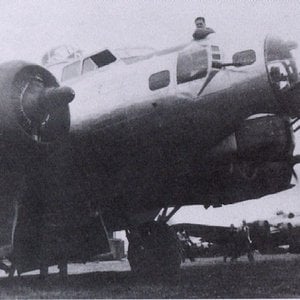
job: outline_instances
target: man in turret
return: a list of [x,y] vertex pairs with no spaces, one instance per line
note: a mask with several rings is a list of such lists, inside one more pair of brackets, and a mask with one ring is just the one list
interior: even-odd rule
[[203,17],[197,17],[195,20],[195,24],[196,28],[195,32],[193,34],[193,39],[196,40],[200,40],[205,38],[210,34],[215,32],[214,30],[206,26],[205,18]]

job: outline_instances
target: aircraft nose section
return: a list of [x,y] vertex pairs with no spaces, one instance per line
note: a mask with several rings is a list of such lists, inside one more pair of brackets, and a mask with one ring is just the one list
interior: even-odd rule
[[294,118],[295,117],[300,117],[300,81],[299,81],[296,83],[287,90],[284,94],[284,100],[288,108],[289,115]]
[[75,93],[73,89],[69,87],[65,86],[61,87],[54,87],[45,89],[45,92],[42,97],[42,102],[44,107],[46,111],[52,111],[60,107],[60,106],[64,106],[70,103],[74,99],[75,95]]
[[265,41],[265,60],[270,84],[279,103],[281,112],[286,113],[291,117],[300,117],[300,80],[298,71],[300,66],[295,57],[293,52],[298,46],[297,42],[289,41],[285,41],[276,37],[268,36]]

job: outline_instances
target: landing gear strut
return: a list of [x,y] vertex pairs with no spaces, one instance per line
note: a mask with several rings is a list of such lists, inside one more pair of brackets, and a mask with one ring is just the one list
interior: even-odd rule
[[149,275],[153,278],[164,276],[171,277],[179,273],[181,258],[180,248],[176,234],[172,230],[168,225],[162,222],[150,222],[138,226],[133,229],[127,231],[127,236],[129,241],[128,258],[132,271],[139,275]]

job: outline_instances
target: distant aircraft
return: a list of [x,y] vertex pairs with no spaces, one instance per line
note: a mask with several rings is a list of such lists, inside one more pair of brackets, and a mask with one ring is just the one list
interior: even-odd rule
[[[126,230],[129,243],[128,257],[132,270],[140,274],[174,274],[178,272],[181,260],[177,239],[167,223],[181,206],[196,204],[215,207],[261,197],[291,188],[292,167],[300,161],[298,156],[293,155],[294,146],[293,127],[300,116],[300,87],[297,65],[292,53],[297,44],[268,36],[258,49],[246,49],[233,55],[229,62],[221,54],[227,51],[208,38],[160,51],[149,49],[130,49],[119,56],[107,48],[90,55],[66,53],[71,61],[49,65],[49,69],[21,61],[8,62],[0,65],[1,176],[0,256],[8,258],[19,274],[38,268],[45,275],[49,265],[58,265],[64,270],[68,261],[89,261],[96,255],[109,251],[107,231]],[[68,86],[59,88],[59,82]]]
[[[260,254],[279,253],[285,250],[278,248],[281,246],[287,246],[286,251],[293,253],[300,253],[300,214],[292,213],[285,214],[281,211],[278,212],[276,217],[273,217],[268,220],[259,220],[247,223],[250,231],[251,247],[254,250],[259,250]],[[208,242],[214,245],[214,249],[209,252],[213,254],[218,250],[216,254],[226,256],[228,253],[228,244],[232,243],[232,237],[230,234],[231,228],[226,226],[219,226],[199,224],[183,223],[179,223],[171,226],[177,232],[184,230],[188,236],[201,238],[202,242]],[[196,252],[193,248],[191,252],[197,255],[201,256],[201,251]],[[241,255],[246,253],[244,251],[239,251]]]
[[[199,224],[183,223],[172,225],[172,227],[176,232],[181,232],[183,229],[191,239],[198,237],[201,241],[201,245],[197,247],[196,243],[189,248],[187,247],[183,247],[184,252],[183,256],[187,254],[190,259],[198,257],[207,256],[223,256],[225,262],[227,258],[236,259],[240,256],[247,254],[249,261],[254,261],[253,252],[254,248],[248,243],[247,238],[238,228],[234,228],[223,226],[218,226]],[[203,247],[204,243],[208,243],[209,247]]]
[[262,228],[267,225],[269,228],[269,234],[261,237],[261,241],[258,241],[259,245],[269,245],[269,247],[261,247],[266,252],[271,251],[275,248],[279,246],[284,246],[288,247],[287,250],[291,253],[300,253],[300,213],[292,213],[294,212],[285,213],[282,211],[278,211],[275,217],[270,218],[269,220],[262,221],[252,222],[253,231],[257,231],[258,234],[261,233]]

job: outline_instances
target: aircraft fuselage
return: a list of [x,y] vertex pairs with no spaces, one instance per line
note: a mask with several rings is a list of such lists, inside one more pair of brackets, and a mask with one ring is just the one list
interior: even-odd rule
[[[211,169],[214,162],[206,158],[215,146],[236,131],[249,116],[260,113],[281,114],[281,106],[272,88],[268,74],[263,46],[256,54],[256,63],[247,66],[215,68],[215,62],[222,62],[219,48],[204,41],[192,43],[178,50],[161,52],[127,65],[122,60],[84,74],[64,82],[75,90],[76,98],[70,105],[71,122],[70,137],[72,152],[79,164],[93,180],[93,191],[88,193],[93,199],[97,198],[103,210],[111,211],[116,206],[129,215],[142,211],[168,206],[190,204],[218,205],[259,197],[271,190],[228,196],[223,188],[211,180]],[[185,70],[190,62],[198,62],[200,70]],[[292,151],[294,146],[289,136],[288,153]],[[190,73],[196,73],[194,80]],[[81,62],[84,68],[85,58]],[[185,67],[181,65],[183,58]]]
[[[290,52],[291,45],[275,38],[267,38],[258,50],[247,49],[234,55],[231,61],[225,60],[218,45],[205,40],[145,55],[119,58],[107,49],[63,64],[60,80],[75,91],[67,88],[59,88],[56,79],[44,68],[22,62],[11,62],[0,66],[2,152],[1,163],[7,171],[0,179],[7,184],[1,190],[7,196],[1,199],[6,216],[1,225],[9,227],[0,246],[14,243],[12,258],[20,272],[47,265],[80,259],[85,261],[107,250],[106,228],[111,231],[130,228],[154,219],[161,208],[194,204],[218,206],[260,197],[290,188],[294,145],[292,127],[289,119],[300,116],[298,73],[296,64]],[[13,178],[22,187],[15,190],[5,177]]]

